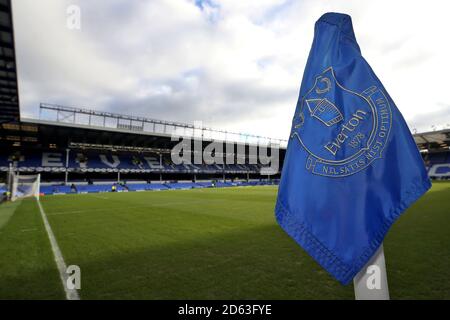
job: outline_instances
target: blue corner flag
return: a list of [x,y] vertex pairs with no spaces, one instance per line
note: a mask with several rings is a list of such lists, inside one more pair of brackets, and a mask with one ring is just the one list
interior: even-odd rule
[[275,212],[279,225],[324,268],[343,284],[348,284],[378,249],[390,227],[401,214],[407,208],[431,187],[420,153],[402,116],[380,81],[362,56],[355,37],[350,16],[336,13],[326,13],[316,22],[314,39],[305,70],[284,162]]

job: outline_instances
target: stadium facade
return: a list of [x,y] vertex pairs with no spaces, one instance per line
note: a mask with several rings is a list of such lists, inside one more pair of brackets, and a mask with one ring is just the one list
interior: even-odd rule
[[[10,121],[2,123],[2,149],[6,151],[0,156],[0,170],[4,172],[13,171],[25,174],[41,173],[41,189],[44,193],[87,192],[109,191],[113,183],[118,184],[118,190],[145,190],[204,187],[212,185],[219,186],[228,186],[240,184],[272,184],[278,182],[280,171],[267,175],[264,165],[250,155],[249,148],[259,149],[263,146],[277,147],[285,141],[248,135],[243,135],[185,124],[99,112],[83,109],[41,104],[41,114],[47,113],[45,119],[22,119],[18,121]],[[222,158],[222,163],[203,164],[173,164],[171,153],[179,139],[174,139],[175,133],[181,137],[192,137],[192,144],[200,142],[203,150],[212,140],[221,142],[224,152],[214,155]],[[245,148],[246,158],[238,161],[238,152],[227,153],[227,144],[232,145],[231,149]],[[281,160],[286,149],[281,149]],[[190,157],[195,157],[192,149]],[[47,120],[53,116],[56,120]]]
[[[2,0],[0,4],[0,146],[2,151],[0,155],[1,188],[6,189],[8,172],[12,171],[26,174],[41,173],[41,192],[48,194],[57,193],[110,191],[112,184],[117,184],[118,191],[128,191],[219,186],[273,184],[278,182],[286,148],[286,141],[205,128],[194,125],[94,111],[84,108],[75,108],[41,103],[39,119],[21,119],[18,87],[13,25],[10,1]],[[239,155],[234,152],[215,155],[223,158],[223,164],[174,164],[171,159],[171,150],[179,141],[172,139],[174,132],[199,140],[203,149],[212,141],[220,141],[226,151],[226,145],[233,145],[233,150],[244,149],[246,156],[244,163],[238,160]],[[428,132],[413,135],[422,154],[431,178],[450,179],[450,129]],[[262,146],[279,147],[279,170],[268,175],[263,171],[264,165],[249,155],[252,148],[258,150]],[[232,165],[225,159],[234,159]]]

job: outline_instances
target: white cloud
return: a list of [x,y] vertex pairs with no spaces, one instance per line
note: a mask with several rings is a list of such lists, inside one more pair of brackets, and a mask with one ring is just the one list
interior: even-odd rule
[[[333,1],[229,0],[218,3],[212,0],[206,1],[156,0],[149,1],[89,0],[22,0],[13,3],[22,114],[36,116],[39,102],[43,101],[71,105],[83,105],[91,108],[171,120],[190,122],[201,119],[208,126],[284,138],[288,136],[303,70],[312,41],[314,22],[326,11],[346,12],[352,16],[355,32],[364,56],[372,66],[412,128],[429,131],[432,125],[442,127],[450,123],[450,92],[447,88],[449,67],[446,61],[450,53],[450,44],[446,39],[446,31],[450,29],[450,21],[446,16],[450,7],[446,1]],[[82,27],[80,31],[66,29],[66,9],[71,3],[81,7]]]

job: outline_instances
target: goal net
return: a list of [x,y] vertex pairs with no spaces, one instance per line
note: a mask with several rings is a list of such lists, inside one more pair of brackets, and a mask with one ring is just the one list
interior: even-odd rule
[[22,175],[12,174],[11,200],[14,201],[20,198],[31,197],[35,196],[38,200],[39,198],[40,178],[40,174],[32,175]]

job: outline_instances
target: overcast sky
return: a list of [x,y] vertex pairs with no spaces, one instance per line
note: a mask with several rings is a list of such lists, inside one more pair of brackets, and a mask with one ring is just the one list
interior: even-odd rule
[[[162,0],[20,0],[13,3],[20,97],[22,117],[38,117],[39,102],[47,102],[183,122],[203,121],[204,125],[218,128],[279,138],[287,138],[308,53],[313,39],[314,23],[324,13],[330,11],[347,13],[352,16],[356,36],[364,56],[377,74],[403,114],[411,129],[426,131],[450,126],[450,39],[449,1],[361,1],[336,1],[230,0],[226,1]],[[81,30],[67,29],[67,7],[76,4],[81,10]]]

